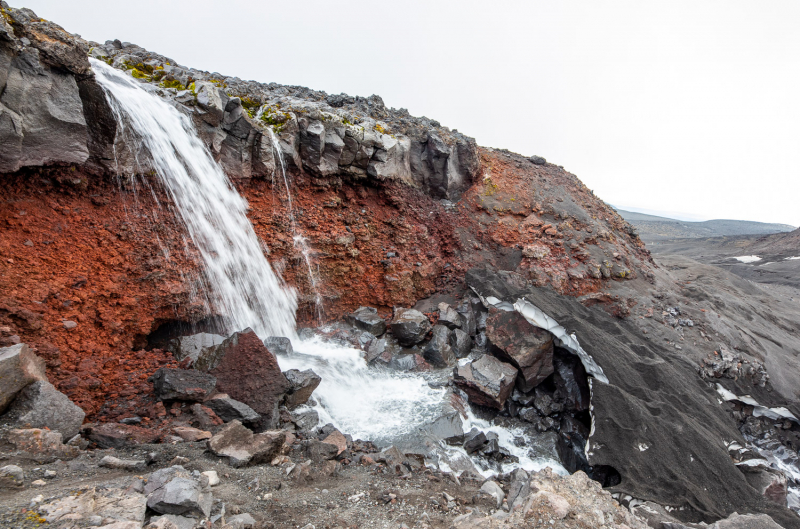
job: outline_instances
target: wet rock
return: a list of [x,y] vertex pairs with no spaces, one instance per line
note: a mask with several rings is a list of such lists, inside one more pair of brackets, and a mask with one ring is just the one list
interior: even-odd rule
[[180,337],[171,341],[168,348],[177,360],[181,361],[188,358],[194,363],[203,351],[203,350],[220,344],[224,341],[224,337],[220,335],[208,333],[199,333],[193,335]]
[[84,411],[72,402],[67,396],[55,389],[53,385],[45,381],[36,381],[20,391],[7,411],[0,419],[0,423],[17,428],[23,427],[30,428],[44,428],[61,433],[64,439],[69,439],[78,434],[85,416]]
[[428,363],[437,368],[442,368],[454,365],[456,358],[450,345],[450,338],[451,332],[447,326],[437,324],[433,329],[431,339],[425,347],[423,351],[423,356]]
[[463,446],[467,453],[471,454],[480,451],[485,446],[488,441],[487,437],[484,432],[480,431],[473,427],[465,436],[465,440]]
[[251,408],[245,404],[229,397],[214,397],[204,402],[204,405],[211,409],[223,421],[227,423],[236,420],[244,424],[259,422],[260,415]]
[[463,321],[461,315],[447,303],[438,303],[438,310],[439,314],[438,321],[438,325],[443,325],[450,329],[462,328]]
[[562,411],[564,407],[562,403],[555,401],[552,396],[539,388],[536,388],[535,395],[533,402],[534,407],[544,416],[548,416]]
[[194,370],[159,368],[152,377],[156,399],[164,401],[176,400],[194,402],[202,402],[214,391],[216,384],[216,378],[206,373]]
[[231,466],[239,467],[251,464],[257,464],[271,461],[284,450],[288,435],[282,431],[271,431],[255,434],[238,421],[232,421],[208,441],[208,446],[212,453],[221,457],[227,457]]
[[468,333],[460,329],[454,329],[450,336],[450,345],[457,359],[464,358],[469,355],[472,348],[472,340]]
[[136,460],[122,459],[112,456],[104,456],[99,463],[100,468],[101,467],[124,470],[135,472],[140,472],[146,469],[146,462],[143,460]]
[[305,432],[313,431],[319,423],[319,416],[317,411],[313,410],[306,410],[299,412],[295,411],[290,413],[292,422],[294,423],[298,431]]
[[458,412],[451,412],[422,427],[421,430],[435,439],[444,441],[448,444],[455,445],[460,445],[464,443],[465,435],[463,429],[463,422]]
[[510,395],[514,387],[514,382],[517,376],[517,369],[511,365],[503,362],[490,355],[483,355],[478,359],[456,368],[454,374],[454,383],[466,392],[471,403],[497,409],[502,409],[506,400]]
[[488,495],[494,498],[496,504],[496,508],[500,508],[502,504],[505,497],[505,494],[500,486],[494,481],[489,480],[484,483],[480,488],[480,492]]
[[258,431],[271,429],[277,426],[279,418],[278,408],[290,386],[280,369],[275,357],[252,330],[248,329],[242,332],[235,333],[216,348],[210,349],[208,355],[202,353],[195,364],[195,368],[213,375],[216,379],[217,390],[227,394],[232,398],[248,405],[262,417],[253,426]]
[[477,321],[470,301],[466,299],[458,306],[457,310],[461,317],[462,321],[461,329],[471,337],[477,335]]
[[15,465],[7,465],[0,468],[0,489],[15,489],[22,488],[24,483],[24,474],[23,469]]
[[515,388],[511,395],[511,399],[515,402],[519,404],[524,407],[528,407],[532,406],[535,401],[536,393],[525,393],[521,391],[517,388]]
[[553,336],[548,332],[532,325],[520,314],[515,311],[504,311],[492,308],[486,323],[486,335],[490,345],[490,351],[496,356],[518,368],[520,372],[518,383],[520,389],[526,392],[530,391],[539,384],[553,372]]
[[588,410],[591,403],[586,370],[578,357],[567,352],[559,349],[554,358],[555,372],[554,379],[556,386],[556,394],[563,403],[564,409],[574,411],[583,411]]
[[95,443],[102,448],[121,448],[138,445],[156,443],[162,439],[163,433],[159,431],[136,426],[116,423],[104,423],[88,425],[83,428],[82,433],[87,439]]
[[65,460],[74,458],[80,453],[77,446],[63,444],[63,438],[60,432],[46,430],[35,428],[33,429],[11,429],[3,433],[2,439],[13,446],[17,450],[25,454],[32,459],[44,461],[59,459]]
[[290,339],[285,337],[269,337],[264,340],[264,344],[271,353],[282,356],[288,356],[293,354],[293,347]]
[[422,372],[429,371],[433,368],[424,358],[421,354],[411,353],[409,354],[403,354],[392,357],[391,361],[388,365],[389,368],[399,371],[410,372]]
[[370,307],[361,307],[354,312],[345,316],[345,321],[357,328],[368,332],[377,337],[385,333],[386,329],[386,324],[383,318],[378,315],[377,309]]
[[429,320],[424,314],[414,309],[410,309],[400,308],[395,311],[395,315],[390,324],[390,328],[393,334],[397,339],[400,345],[407,347],[412,346],[422,341],[431,327]]
[[319,385],[322,379],[310,369],[302,371],[292,369],[283,373],[290,385],[285,397],[285,405],[290,410],[307,403],[313,392]]
[[22,343],[7,347],[0,348],[0,378],[3,382],[0,386],[0,413],[4,412],[18,393],[24,388],[35,381],[47,381],[44,360],[35,355],[26,344]]
[[532,407],[528,408],[521,408],[518,413],[519,418],[534,425],[538,432],[542,432],[553,429],[558,424],[553,418],[541,415],[537,409]]

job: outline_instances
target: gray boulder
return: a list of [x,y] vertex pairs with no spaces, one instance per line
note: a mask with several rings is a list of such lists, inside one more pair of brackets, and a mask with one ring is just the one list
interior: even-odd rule
[[312,409],[306,409],[308,410],[290,412],[291,418],[298,431],[305,432],[310,432],[318,427],[319,421],[319,417],[318,412]]
[[465,436],[463,428],[463,423],[460,413],[456,411],[442,416],[421,428],[423,432],[437,440],[442,440],[451,445],[461,445],[464,441]]
[[546,160],[545,158],[540,156],[534,155],[529,158],[530,162],[536,165],[544,165],[546,164]]
[[322,379],[310,369],[302,371],[294,369],[284,372],[284,375],[289,382],[290,386],[286,393],[285,400],[286,407],[290,410],[294,409],[306,403],[309,399],[314,391],[319,385]]
[[447,303],[442,302],[438,304],[438,311],[439,315],[438,320],[438,325],[443,325],[451,329],[462,328],[463,321],[461,315]]
[[484,355],[479,358],[455,369],[453,382],[467,393],[469,401],[474,404],[502,410],[506,400],[511,394],[517,374],[517,369],[512,365],[505,363],[490,355]]
[[431,327],[429,320],[424,314],[414,309],[410,309],[400,308],[395,311],[395,315],[390,324],[392,333],[398,341],[400,345],[407,347],[412,346],[422,341]]
[[375,336],[380,336],[386,332],[386,324],[383,318],[378,315],[377,309],[370,307],[361,307],[354,312],[345,316],[345,321],[357,328],[370,333]]
[[264,340],[264,344],[272,354],[280,356],[288,356],[294,353],[293,348],[290,338],[275,336],[273,337],[269,337]]
[[462,319],[462,329],[470,336],[475,336],[477,332],[477,324],[476,317],[471,304],[469,300],[465,299],[459,306],[457,310]]
[[24,388],[35,381],[47,381],[44,360],[36,356],[25,343],[21,343],[8,347],[0,348],[0,386],[0,414],[5,411],[19,392]]
[[456,358],[450,345],[451,332],[445,325],[437,325],[433,327],[432,338],[425,347],[423,351],[423,356],[428,363],[437,368],[442,368],[454,365]]
[[169,345],[169,349],[177,360],[181,361],[187,358],[191,359],[192,363],[196,361],[204,349],[218,345],[224,341],[224,337],[220,335],[208,333],[199,333],[193,335],[180,337],[171,341]]
[[202,404],[214,411],[215,414],[226,423],[237,420],[245,424],[258,422],[261,416],[251,408],[245,404],[229,397],[220,396],[212,398]]
[[15,428],[44,428],[61,433],[63,439],[70,439],[79,433],[86,413],[71,401],[67,396],[55,389],[53,385],[45,381],[36,381],[25,388],[19,393],[5,414],[0,418],[0,422]]
[[505,497],[505,494],[500,486],[494,481],[489,480],[485,482],[480,488],[480,492],[486,494],[490,496],[495,499],[496,504],[496,508],[500,508],[502,504]]
[[460,329],[454,329],[450,336],[450,346],[457,358],[463,358],[469,355],[472,348],[472,340],[468,333]]
[[24,483],[24,473],[23,469],[15,465],[7,465],[0,468],[0,490],[5,489],[15,489],[22,488]]
[[209,374],[194,370],[159,368],[152,377],[156,399],[161,400],[175,400],[195,402],[202,402],[213,392],[216,384],[216,378]]
[[157,471],[152,474],[144,490],[147,495],[147,507],[161,514],[183,515],[201,518],[206,518],[210,515],[213,499],[207,483],[192,477],[183,467],[174,466],[169,468]]

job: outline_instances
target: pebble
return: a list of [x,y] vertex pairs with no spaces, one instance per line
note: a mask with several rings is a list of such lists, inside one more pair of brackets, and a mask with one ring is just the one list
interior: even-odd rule
[[57,473],[56,471],[50,470],[46,470],[44,473],[44,477],[47,478],[52,478],[56,477]]
[[43,480],[39,479],[32,482],[31,485],[37,487],[45,486],[46,484],[47,483]]

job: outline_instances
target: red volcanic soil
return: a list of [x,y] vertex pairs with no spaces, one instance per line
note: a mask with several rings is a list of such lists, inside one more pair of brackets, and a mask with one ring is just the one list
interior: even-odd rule
[[[4,194],[0,202],[0,346],[25,341],[47,361],[49,380],[87,412],[89,420],[109,420],[149,409],[154,419],[165,411],[154,407],[148,378],[158,367],[176,364],[169,353],[147,348],[148,336],[166,324],[203,322],[216,315],[203,299],[203,281],[197,253],[163,193],[145,183],[120,185],[70,167],[2,175]],[[640,241],[625,232],[626,223],[570,174],[557,167],[533,165],[524,158],[500,151],[481,150],[482,174],[457,204],[443,203],[405,185],[389,182],[368,185],[357,182],[325,187],[302,173],[291,176],[296,223],[312,246],[312,260],[324,304],[324,320],[333,320],[361,305],[375,306],[388,318],[393,306],[409,306],[435,292],[459,290],[466,269],[486,264],[518,273],[524,279],[574,296],[598,292],[605,278],[593,272],[601,254],[633,276],[650,258]],[[317,325],[310,280],[303,256],[295,246],[285,188],[269,180],[236,180],[236,186],[250,203],[249,216],[259,237],[269,249],[269,261],[299,293],[298,324]]]

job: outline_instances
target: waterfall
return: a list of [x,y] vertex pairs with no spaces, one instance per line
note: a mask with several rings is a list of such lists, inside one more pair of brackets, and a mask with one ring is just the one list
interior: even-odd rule
[[149,93],[134,79],[98,60],[90,59],[97,80],[104,90],[118,122],[129,126],[149,152],[152,164],[161,184],[171,199],[193,242],[202,256],[209,297],[219,313],[223,315],[229,331],[251,328],[261,337],[274,336],[295,337],[296,293],[274,272],[264,254],[260,243],[246,214],[248,206],[200,140],[189,118],[157,96]]
[[[277,158],[288,199],[288,207],[294,247],[299,250],[304,260],[310,285],[314,295],[317,320],[319,324],[322,324],[324,313],[322,298],[319,292],[317,276],[313,269],[310,257],[311,249],[306,238],[297,226],[294,211],[292,195],[287,174],[285,160],[277,137],[272,129],[268,128],[269,134],[275,155]],[[263,114],[264,108],[262,106],[257,115],[257,120]]]

